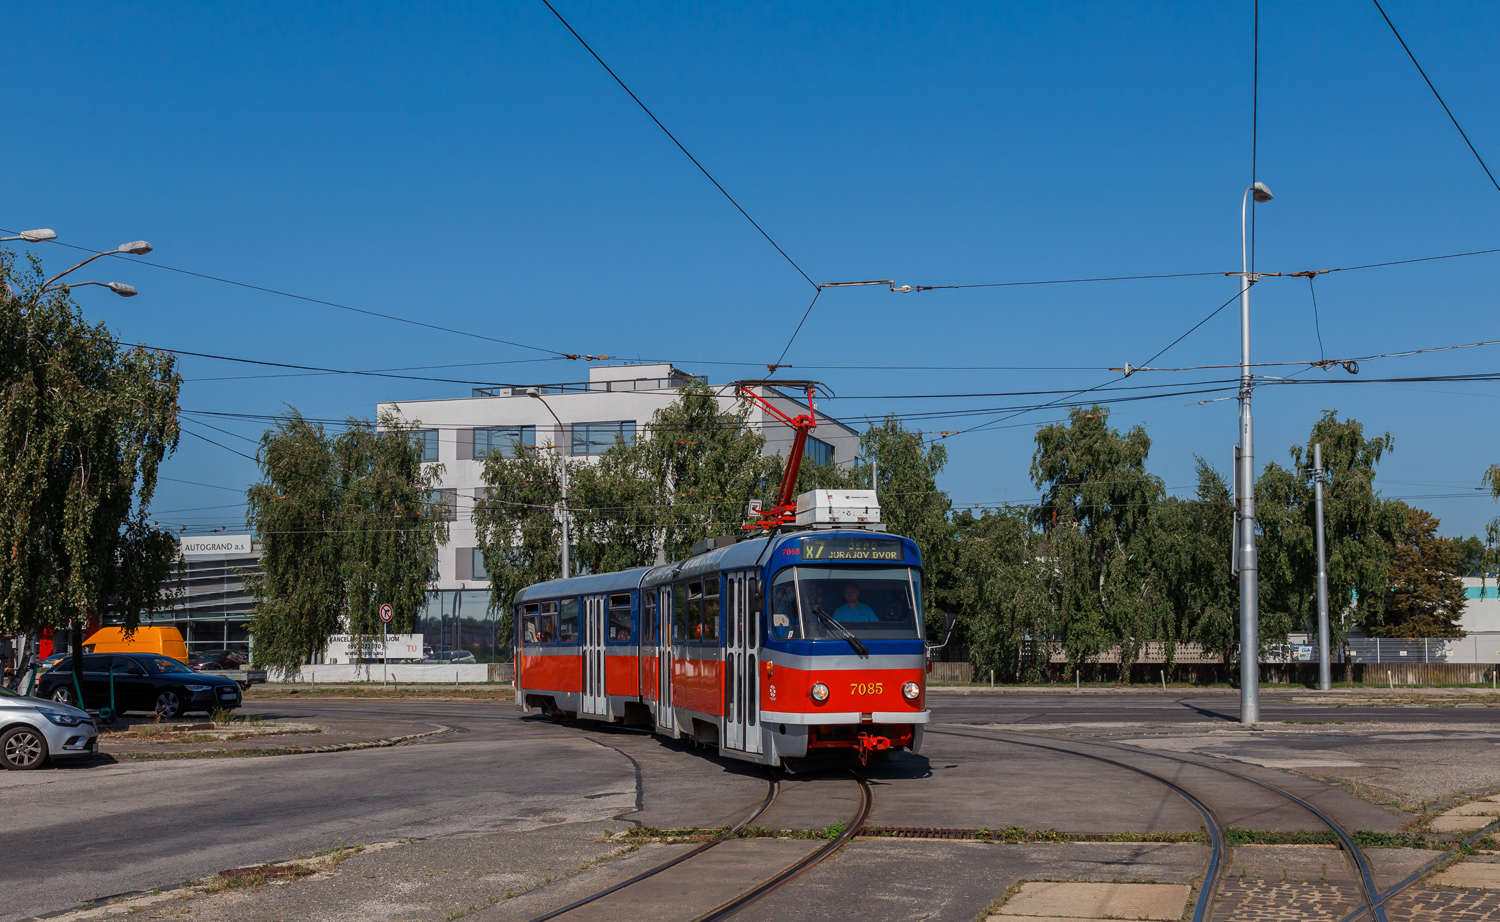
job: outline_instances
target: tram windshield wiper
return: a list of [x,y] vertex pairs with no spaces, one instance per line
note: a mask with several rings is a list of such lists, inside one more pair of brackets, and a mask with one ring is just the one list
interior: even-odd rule
[[813,605],[812,610],[822,623],[843,639],[847,641],[860,656],[869,656],[869,650],[863,642],[840,622],[827,614],[817,605]]

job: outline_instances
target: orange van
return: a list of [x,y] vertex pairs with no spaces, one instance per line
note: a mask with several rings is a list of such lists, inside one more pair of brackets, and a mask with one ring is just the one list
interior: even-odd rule
[[104,627],[89,636],[84,643],[84,652],[101,653],[152,653],[164,655],[187,665],[189,657],[185,642],[181,633],[176,627],[140,626],[128,638],[122,627]]

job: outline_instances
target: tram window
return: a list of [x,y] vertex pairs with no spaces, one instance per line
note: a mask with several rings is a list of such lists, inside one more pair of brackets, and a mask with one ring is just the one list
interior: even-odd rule
[[684,581],[675,585],[673,589],[673,642],[682,643],[689,639],[688,630],[688,598],[687,585]]
[[627,594],[617,594],[609,597],[608,623],[606,640],[616,642],[627,642],[631,640],[632,631],[631,616],[631,597]]
[[720,623],[720,601],[719,594],[720,582],[718,578],[712,578],[704,581],[705,597],[703,601],[702,624],[702,640],[718,640]]
[[521,635],[524,643],[535,643],[540,641],[538,606],[533,603],[521,607],[520,623],[522,628]]
[[768,625],[768,634],[771,640],[798,639],[802,636],[800,630],[800,617],[794,584],[789,580],[779,581],[772,587],[771,598],[771,614]]
[[558,641],[566,643],[577,643],[579,638],[580,618],[580,603],[577,597],[561,600],[558,636]]
[[540,603],[537,618],[537,632],[539,642],[555,642],[558,638],[557,611],[557,603],[553,601]]
[[703,616],[703,589],[701,581],[693,581],[688,584],[688,627],[689,639],[693,641],[700,641],[704,639]]
[[817,567],[805,565],[781,570],[772,587],[771,639],[836,640],[849,633],[861,638],[886,639],[922,639],[919,598],[914,591],[919,572],[903,567]]
[[642,602],[641,642],[645,644],[654,644],[656,639],[656,591],[652,589],[644,592]]

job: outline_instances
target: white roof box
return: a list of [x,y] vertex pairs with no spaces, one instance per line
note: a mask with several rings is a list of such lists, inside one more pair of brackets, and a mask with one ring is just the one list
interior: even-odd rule
[[880,523],[880,511],[876,490],[818,490],[801,494],[797,499],[796,525],[829,524],[851,526],[872,525]]

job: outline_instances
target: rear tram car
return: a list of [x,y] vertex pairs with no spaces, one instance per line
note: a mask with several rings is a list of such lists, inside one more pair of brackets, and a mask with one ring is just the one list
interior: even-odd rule
[[[923,635],[921,559],[916,544],[871,525],[816,524],[739,538],[727,537],[700,543],[689,558],[669,564],[553,581],[528,587],[515,596],[516,700],[524,711],[589,720],[652,726],[657,733],[716,746],[723,755],[767,764],[842,753],[864,760],[875,750],[919,750],[929,714],[925,704],[927,653]],[[820,492],[799,497],[798,508],[838,501],[861,503],[878,511],[872,491]]]

